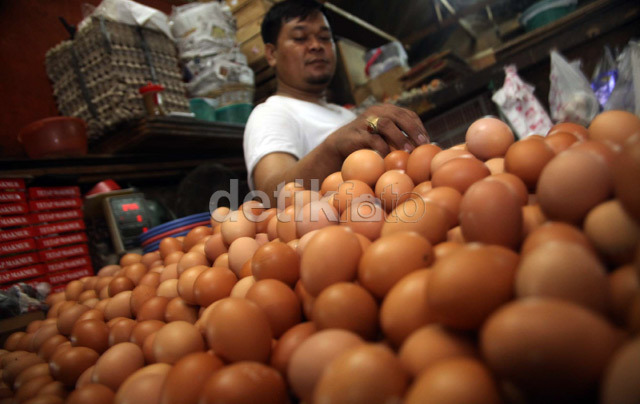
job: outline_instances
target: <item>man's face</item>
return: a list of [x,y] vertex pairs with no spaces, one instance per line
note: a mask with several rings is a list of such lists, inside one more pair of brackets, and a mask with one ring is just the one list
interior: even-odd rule
[[336,61],[335,46],[327,20],[322,13],[318,12],[301,21],[297,18],[283,24],[279,34],[274,52],[274,62],[276,66],[279,79],[289,86],[302,91],[316,91],[325,89],[332,78],[335,71]]

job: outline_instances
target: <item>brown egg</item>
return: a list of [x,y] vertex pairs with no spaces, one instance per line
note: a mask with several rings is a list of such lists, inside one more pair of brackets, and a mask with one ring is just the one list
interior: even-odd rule
[[72,346],[82,346],[90,348],[100,354],[106,350],[109,346],[109,328],[103,321],[97,320],[83,320],[75,323],[70,335],[70,339]]
[[153,352],[153,346],[157,332],[152,332],[144,341],[143,344],[142,349],[144,357],[144,362],[147,364],[154,364],[156,361]]
[[271,346],[272,333],[267,316],[259,306],[251,301],[239,298],[229,297],[216,302],[205,326],[208,345],[221,359],[230,362],[235,362],[245,360],[251,360],[266,363],[269,357]]
[[177,264],[177,271],[178,277],[187,269],[196,266],[200,265],[209,266],[210,264],[207,258],[204,254],[200,252],[191,251],[184,254],[180,259]]
[[176,251],[172,252],[165,257],[163,261],[165,265],[176,264],[177,266],[177,264],[184,255],[185,253],[180,250],[181,251]]
[[139,370],[126,379],[116,393],[114,400],[114,404],[134,404],[139,403],[160,404],[162,388],[168,373],[171,367],[165,364],[155,364]]
[[567,223],[557,222],[547,222],[532,232],[524,241],[522,245],[521,252],[522,256],[524,256],[539,246],[548,242],[561,241],[578,244],[595,254],[595,250],[585,235],[576,227]]
[[539,203],[546,216],[553,220],[559,220],[574,223],[580,223],[589,210],[605,200],[611,195],[613,188],[611,171],[606,164],[592,154],[576,150],[567,150],[556,157],[546,165],[540,176],[536,193]]
[[58,346],[64,343],[70,341],[66,337],[60,334],[58,334],[50,337],[41,344],[37,354],[45,361],[49,361],[55,350]]
[[489,169],[492,175],[503,173],[505,172],[505,170],[504,165],[505,165],[503,157],[495,157],[497,158],[492,158],[486,161],[485,162],[486,167]]
[[432,180],[433,187],[448,186],[458,190],[462,195],[474,183],[490,175],[490,171],[480,160],[473,158],[454,158],[445,163],[432,174]]
[[112,276],[107,276],[103,277],[100,277],[96,282],[94,286],[94,290],[99,293],[104,287],[108,286],[111,281],[114,277]]
[[256,233],[256,223],[245,216],[245,214],[241,211],[233,211],[225,221],[221,225],[221,233],[224,241],[228,246],[236,239],[242,237],[249,237],[254,238]]
[[441,187],[434,188],[427,192],[423,197],[424,201],[432,203],[441,207],[445,212],[449,222],[449,228],[457,226],[460,209],[460,205],[462,198],[462,194],[454,188],[446,186],[439,186]]
[[530,234],[543,225],[548,221],[542,210],[538,204],[528,205],[522,207],[522,216],[523,220],[522,231],[522,235],[521,239],[525,240]]
[[434,144],[425,144],[417,147],[412,151],[407,162],[406,172],[413,180],[414,184],[418,184],[423,182],[429,180],[432,172],[431,165],[434,158],[442,149]]
[[288,242],[295,239],[297,236],[297,227],[295,221],[296,207],[292,205],[277,213],[276,220],[276,234],[279,239],[285,242]]
[[477,120],[471,124],[467,130],[465,137],[467,148],[475,157],[481,160],[486,160],[498,157],[503,157],[509,147],[514,141],[514,136],[509,126],[497,118],[485,117]]
[[252,285],[256,283],[256,279],[252,276],[248,276],[238,280],[231,290],[230,297],[243,298],[245,297],[247,292]]
[[211,267],[201,272],[195,280],[193,286],[193,293],[195,302],[200,306],[205,307],[216,301],[229,296],[233,287],[237,281],[237,277],[232,271],[227,268],[215,267]]
[[428,240],[414,232],[397,232],[382,237],[375,241],[363,254],[358,267],[358,281],[377,298],[383,298],[392,287],[404,276],[414,270],[428,267],[433,260],[432,247]]
[[161,321],[157,320],[145,320],[137,323],[133,328],[130,337],[130,342],[137,344],[141,349],[144,343],[144,342],[149,335],[157,331],[165,325],[165,323]]
[[564,132],[572,134],[577,137],[580,141],[584,141],[588,140],[590,136],[587,128],[581,125],[574,123],[567,122],[563,122],[555,125],[551,128],[547,134],[547,136],[551,135],[557,132]]
[[13,389],[16,390],[20,388],[24,383],[34,378],[42,376],[50,376],[50,372],[48,364],[49,363],[43,362],[32,365],[23,370],[15,377],[13,385]]
[[276,279],[290,286],[294,286],[299,278],[299,271],[300,263],[296,252],[290,247],[284,243],[280,242],[270,242],[258,248],[254,254],[252,260],[252,273],[255,278],[259,280],[266,279]]
[[541,139],[528,139],[519,141],[510,146],[505,156],[504,166],[505,172],[511,173],[519,177],[523,181],[530,191],[535,191],[538,179],[544,167],[555,157],[555,153],[548,144]]
[[[162,273],[166,267],[162,266],[158,266],[153,268],[142,277],[138,285],[139,286],[148,286],[154,289],[158,286],[160,282],[161,274],[154,271],[157,269]],[[177,268],[177,264],[175,264]],[[177,275],[177,270],[176,273]]]
[[[207,380],[215,373],[224,367],[224,363],[219,358],[212,354],[203,352],[194,352],[183,357],[175,363],[167,375],[165,382],[162,388],[161,400],[160,404],[197,404],[200,398],[203,389]],[[190,386],[186,390],[185,386]]]
[[129,278],[125,276],[120,276],[112,279],[108,286],[109,297],[112,297],[119,293],[125,291],[132,290],[135,286],[134,282]]
[[164,321],[164,316],[167,305],[170,299],[166,297],[162,296],[154,296],[145,301],[139,309],[138,312],[137,319],[138,321],[151,320],[155,320]]
[[103,353],[97,361],[91,379],[92,382],[101,384],[107,386],[113,391],[117,391],[121,384],[133,373],[144,366],[144,359],[142,349],[137,345],[130,342],[123,342],[113,346]]
[[500,393],[497,382],[485,364],[475,359],[469,358],[448,358],[435,363],[418,376],[409,389],[404,402],[408,404],[433,403],[463,404],[472,402],[486,404],[499,404],[503,402]]
[[178,279],[177,263],[172,263],[174,264],[170,264],[166,265],[159,275],[159,284],[167,280],[172,279]]
[[365,183],[371,187],[373,187],[378,179],[385,171],[385,165],[383,157],[375,151],[368,149],[360,149],[350,154],[344,161],[342,165],[341,171],[344,181],[359,180]]
[[632,375],[638,374],[640,361],[640,338],[635,338],[624,345],[616,351],[609,363],[604,373],[601,385],[601,404],[631,404],[640,400],[640,390]]
[[[36,352],[39,350],[41,346],[46,340],[55,335],[60,334],[59,329],[57,323],[50,323],[42,325],[33,335],[32,333],[33,337],[29,351]],[[71,323],[71,327],[75,321],[69,318],[63,322],[66,327],[67,323]],[[68,331],[65,335],[69,335]],[[57,319],[60,320],[60,318]]]
[[359,201],[372,200],[374,195],[373,189],[367,184],[358,180],[351,180],[341,183],[337,192],[334,196],[334,206],[340,214],[350,206],[353,201]]
[[30,352],[23,355],[16,356],[3,367],[2,372],[2,380],[9,386],[13,386],[15,380],[19,374],[23,371],[36,364],[43,363],[43,359],[37,355]]
[[431,165],[430,170],[431,174],[431,178],[433,178],[433,174],[438,170],[445,164],[451,160],[457,158],[476,158],[470,152],[464,149],[449,148],[440,152],[436,155],[435,155],[431,161]]
[[145,302],[156,295],[156,289],[157,288],[142,284],[134,288],[131,295],[130,306],[131,312],[133,316],[137,315],[140,309]]
[[425,238],[433,245],[445,240],[446,234],[448,229],[449,219],[445,210],[439,206],[419,198],[420,199],[410,199],[400,205],[387,216],[384,224],[381,230],[381,236],[383,237],[396,232],[403,232],[412,231],[421,235]]
[[608,306],[609,296],[608,285],[605,267],[581,245],[557,241],[546,243],[529,252],[519,263],[516,276],[515,290],[518,297],[552,297],[571,301],[600,313],[606,313]]
[[77,280],[72,280],[74,281],[69,282],[65,288],[65,294],[66,300],[70,301],[71,300],[77,300],[79,296],[84,290],[84,286],[81,281]]
[[344,180],[340,171],[337,171],[327,176],[322,182],[320,192],[322,195],[326,195],[331,192],[337,192],[339,186]]
[[253,238],[247,237],[239,237],[233,241],[229,247],[228,253],[229,255],[229,268],[240,278],[240,271],[245,262],[250,259],[259,247],[258,243]]
[[640,291],[640,281],[636,275],[635,271],[632,265],[625,265],[608,274],[609,293],[610,301],[609,307],[615,321],[620,325],[624,326],[629,315],[630,308],[634,298]]
[[291,288],[282,282],[274,279],[266,279],[258,281],[250,287],[245,296],[245,298],[257,304],[263,311],[266,315],[274,338],[278,338],[287,330],[300,322],[302,314],[299,300]]
[[53,355],[49,363],[52,376],[57,380],[61,382],[67,387],[73,387],[81,374],[89,367],[95,364],[99,357],[98,352],[86,347],[72,347],[65,350],[59,351]]
[[521,202],[509,186],[500,181],[481,181],[472,185],[462,199],[460,206],[460,226],[465,240],[472,242],[475,241],[490,244],[496,244],[515,249],[520,244],[522,231],[522,217]]
[[396,170],[390,170],[381,175],[375,185],[375,195],[380,201],[385,211],[390,211],[410,197],[414,186],[412,179],[404,171]]
[[163,281],[158,287],[156,291],[158,297],[159,296],[165,297],[171,299],[178,296],[177,286],[178,284],[178,279],[168,279],[170,280]]
[[399,347],[403,342],[412,332],[421,327],[434,321],[427,302],[427,286],[430,273],[429,269],[420,269],[409,273],[400,279],[387,294],[382,303],[380,310],[380,325],[384,335],[391,343],[394,347]]
[[503,247],[474,244],[469,244],[457,250],[455,254],[447,255],[433,265],[427,282],[427,299],[429,310],[439,322],[452,328],[466,330],[477,329],[493,311],[513,297],[513,293],[515,273],[519,258],[517,254]]
[[569,302],[546,298],[532,298],[514,301],[502,307],[488,319],[481,330],[480,341],[482,353],[489,367],[499,378],[503,378],[511,382],[533,400],[543,400],[538,402],[565,402],[569,399],[575,403],[585,393],[589,393],[599,378],[621,340],[620,335],[605,319],[591,311]]
[[200,404],[225,403],[245,403],[284,404],[289,402],[286,385],[281,375],[274,369],[260,363],[250,362],[239,362],[225,367],[214,373],[205,381],[199,402]]
[[185,237],[183,244],[183,251],[188,251],[200,241],[205,237],[211,235],[212,231],[211,227],[205,226],[196,226],[190,230]]
[[101,384],[93,383],[89,383],[72,391],[66,401],[67,404],[83,404],[87,403],[102,404],[112,404],[115,396],[115,393],[107,387]]
[[130,303],[131,299],[132,291],[130,290],[119,292],[119,293],[111,298],[107,304],[104,311],[104,315],[106,320],[110,320],[117,317],[122,317],[131,318],[132,316]]
[[349,207],[342,212],[340,219],[340,224],[349,228],[355,232],[364,236],[371,240],[375,240],[379,237],[386,215],[384,209],[379,205],[370,201],[352,203]]
[[399,350],[398,354],[399,358],[412,377],[417,377],[420,373],[429,368],[439,361],[446,359],[457,357],[472,357],[474,358],[478,356],[473,340],[465,334],[459,333],[446,328],[440,325],[434,324],[416,329],[406,338]]
[[287,370],[289,385],[298,398],[305,401],[309,401],[312,398],[314,389],[325,369],[334,359],[344,352],[352,348],[363,344],[364,341],[354,333],[344,330],[334,329],[330,329],[317,332],[305,339],[292,354],[289,363]]
[[313,201],[303,206],[294,219],[296,227],[296,234],[298,238],[312,231],[320,229],[334,224],[338,224],[339,220],[339,216],[337,211],[333,206],[326,201]]
[[616,158],[613,170],[614,176],[615,194],[629,214],[636,220],[636,223],[640,223],[640,197],[637,191],[640,187],[640,141],[633,136],[626,144]]
[[411,198],[423,197],[425,195],[430,191],[434,188],[433,187],[431,181],[424,181],[424,182],[417,184],[412,191],[413,196],[412,194]]
[[497,174],[486,177],[486,180],[491,181],[499,181],[510,187],[510,188],[517,196],[520,201],[522,206],[528,205],[529,196],[527,188],[523,181],[515,175],[510,173],[500,173],[502,174]]
[[404,150],[396,150],[392,151],[384,157],[385,171],[394,170],[401,170],[406,171],[409,157],[410,157],[410,153]]
[[615,264],[624,264],[632,261],[635,253],[636,247],[640,241],[640,227],[626,211],[618,200],[614,199],[602,203],[590,210],[584,221],[583,226],[585,234],[600,254]]
[[120,259],[119,263],[121,267],[141,262],[142,258],[142,254],[132,253],[128,253],[123,255]]
[[[358,239],[353,231],[343,226],[330,226],[320,230],[309,242],[304,251],[300,265],[300,276],[305,288],[310,294],[317,296],[323,289],[332,284],[342,281],[350,281],[356,278],[358,262],[362,253]],[[327,272],[326,268],[333,268]]]
[[98,278],[112,276],[118,271],[121,269],[120,265],[107,265],[99,270],[97,274]]
[[589,134],[591,139],[601,141],[608,141],[622,145],[630,138],[640,134],[640,118],[628,111],[610,110],[598,114],[591,122],[589,126]]
[[45,375],[43,376],[39,376],[32,379],[23,384],[20,388],[17,388],[14,397],[13,395],[14,402],[22,403],[34,397],[39,394],[39,390],[50,383],[53,382],[53,378],[49,375]]
[[214,261],[220,255],[228,251],[228,247],[225,245],[221,234],[220,233],[211,236],[205,243],[205,254],[209,261]]
[[273,347],[270,359],[270,366],[278,370],[285,379],[287,379],[287,368],[293,353],[302,342],[317,331],[316,325],[313,322],[310,321],[298,324],[292,327],[281,336]]
[[64,399],[58,396],[50,394],[40,395],[40,394],[24,402],[26,404],[62,404],[64,403]]
[[140,263],[131,264],[123,268],[123,275],[132,280],[134,285],[138,285],[143,277],[148,271],[148,268],[144,264],[140,262]]
[[140,262],[146,266],[146,267],[150,268],[153,263],[157,261],[161,261],[163,259],[162,258],[159,251],[155,251],[143,254]]
[[551,148],[556,154],[557,154],[569,148],[577,142],[579,141],[578,137],[570,133],[564,132],[556,132],[546,136],[544,140]]
[[190,304],[196,304],[195,296],[194,291],[194,285],[197,278],[201,273],[210,267],[203,265],[198,265],[187,269],[179,276],[177,287],[177,291],[180,297],[185,301]]
[[379,403],[400,402],[408,385],[409,378],[401,363],[391,350],[381,345],[371,344],[364,344],[347,350],[327,365],[316,386],[313,396],[314,403]]
[[446,241],[438,244],[433,247],[434,262],[455,251],[465,244],[453,241]]
[[230,212],[229,208],[224,206],[220,206],[213,210],[213,211],[211,215],[211,219],[212,227],[218,227],[227,217]]
[[301,281],[297,281],[294,291],[302,304],[303,313],[307,319],[312,320],[312,313],[313,305],[315,301],[315,297],[310,294],[304,287]]
[[165,314],[164,319],[167,323],[177,321],[182,321],[187,322],[191,324],[195,323],[197,319],[198,307],[189,304],[180,297],[173,297],[168,303],[165,310]]
[[157,362],[173,364],[186,355],[195,352],[204,351],[204,341],[199,331],[194,325],[184,321],[175,321],[167,324],[157,331],[153,346],[153,353]]

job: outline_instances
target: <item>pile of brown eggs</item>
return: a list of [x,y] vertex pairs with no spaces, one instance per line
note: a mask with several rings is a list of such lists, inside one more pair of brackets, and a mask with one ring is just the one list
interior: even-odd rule
[[288,183],[278,198],[281,210],[250,201],[234,212],[222,207],[212,213],[212,228],[196,227],[184,238],[165,238],[156,253],[123,255],[119,265],[104,266],[97,275],[70,282],[65,291],[50,296],[48,317],[9,337],[1,353],[0,403],[216,403],[499,403],[639,403],[640,394],[640,119],[629,113],[611,110],[596,117],[588,129],[570,122],[557,125],[545,136],[531,136],[516,142],[508,126],[494,118],[482,118],[470,126],[464,144],[442,151],[436,144],[419,146],[411,153],[395,150],[383,158],[371,150],[358,150],[345,160],[341,171],[328,176],[315,192]]

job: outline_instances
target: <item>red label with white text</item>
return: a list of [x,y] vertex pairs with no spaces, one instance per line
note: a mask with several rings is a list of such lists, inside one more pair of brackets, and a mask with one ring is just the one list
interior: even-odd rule
[[0,193],[0,203],[25,202],[26,200],[26,196],[25,192],[19,191],[3,191],[1,192]]
[[18,215],[25,214],[29,212],[29,206],[25,203],[19,202],[17,203],[4,203],[0,204],[0,215]]
[[87,256],[82,256],[60,261],[52,262],[48,262],[44,263],[45,267],[48,272],[56,272],[70,269],[80,267],[92,267],[90,258]]
[[79,186],[64,186],[62,187],[30,187],[28,190],[30,199],[60,198],[76,198],[81,196]]
[[66,210],[50,212],[45,212],[33,213],[29,215],[29,216],[33,224],[40,223],[55,222],[59,221],[76,219],[80,219],[83,217],[82,210],[78,209],[72,210]]
[[10,283],[14,283],[20,280],[25,279],[32,278],[38,276],[44,275],[47,271],[43,265],[34,265],[32,266],[25,267],[9,270],[0,271],[0,283],[2,284],[12,282]]
[[10,256],[8,257],[0,257],[0,270],[10,269],[14,268],[18,268],[23,266],[27,266],[36,264],[40,262],[40,259],[37,253],[33,252],[28,254]]
[[38,249],[42,249],[51,248],[67,245],[79,243],[87,241],[87,237],[85,233],[75,233],[64,235],[37,239],[36,242]]
[[29,206],[30,210],[35,212],[38,211],[56,210],[63,209],[74,209],[82,207],[82,200],[79,198],[73,198],[69,199],[53,199],[33,200],[29,201]]
[[49,235],[66,233],[71,232],[83,230],[85,229],[85,224],[83,220],[76,220],[72,221],[61,222],[52,224],[47,224],[34,227],[35,231],[38,236],[45,236]]
[[36,231],[31,227],[26,227],[22,228],[18,228],[0,231],[0,241],[8,241],[22,239],[30,237],[35,237]]
[[49,261],[68,258],[79,255],[85,255],[89,253],[88,248],[85,244],[80,244],[61,248],[39,251],[39,255],[42,261]]
[[16,216],[0,216],[0,228],[5,228],[23,226],[27,226],[33,223],[28,215],[18,215]]
[[25,189],[25,183],[23,179],[17,178],[0,178],[0,189],[5,189],[20,190]]
[[0,244],[0,255],[6,255],[19,253],[34,250],[36,249],[36,243],[33,238],[28,238],[26,239],[18,240]]

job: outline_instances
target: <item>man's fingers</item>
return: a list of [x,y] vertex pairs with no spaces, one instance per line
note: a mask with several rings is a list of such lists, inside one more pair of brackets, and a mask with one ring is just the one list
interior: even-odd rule
[[386,117],[380,117],[378,121],[378,132],[387,142],[395,147],[395,148],[409,152],[413,150],[415,146],[411,138],[407,135],[397,126],[396,122]]

